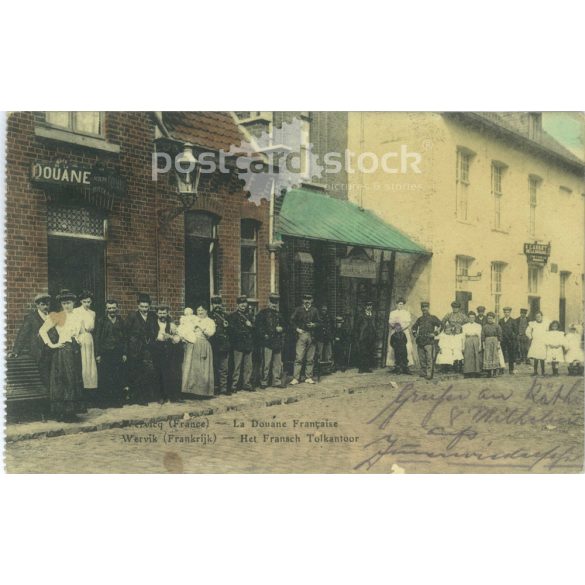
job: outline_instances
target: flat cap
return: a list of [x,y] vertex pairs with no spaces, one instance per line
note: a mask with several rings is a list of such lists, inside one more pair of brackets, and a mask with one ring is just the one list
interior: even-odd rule
[[36,303],[38,303],[42,301],[50,301],[52,297],[47,293],[40,293],[35,296],[34,301]]
[[236,301],[238,304],[246,302],[248,302],[247,296],[245,295],[241,295],[237,297]]

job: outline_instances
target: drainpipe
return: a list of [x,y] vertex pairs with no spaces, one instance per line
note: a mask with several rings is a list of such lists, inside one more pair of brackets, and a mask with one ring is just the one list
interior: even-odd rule
[[268,245],[270,256],[270,293],[276,293],[276,248],[274,244],[274,217],[275,195],[275,178],[272,181],[270,197],[269,220],[269,247]]

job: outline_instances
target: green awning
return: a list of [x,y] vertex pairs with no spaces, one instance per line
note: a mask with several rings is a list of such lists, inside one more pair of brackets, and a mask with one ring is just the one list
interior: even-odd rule
[[368,210],[364,210],[350,202],[333,198],[321,193],[304,189],[293,189],[284,196],[284,201],[280,212],[276,230],[280,235],[326,241],[356,246],[382,249],[417,254],[430,254],[426,249],[412,241],[405,235]]

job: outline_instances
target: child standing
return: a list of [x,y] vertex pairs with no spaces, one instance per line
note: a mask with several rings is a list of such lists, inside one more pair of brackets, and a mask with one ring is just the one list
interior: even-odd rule
[[402,329],[400,323],[396,323],[394,326],[394,332],[390,338],[390,343],[394,351],[396,365],[396,369],[401,373],[406,374],[410,374],[408,366],[408,355],[407,344],[408,340],[406,334]]
[[528,357],[533,359],[533,364],[534,370],[531,376],[536,376],[539,362],[540,363],[541,369],[541,373],[544,377],[545,369],[545,360],[547,356],[546,345],[546,341],[545,341],[548,329],[548,323],[544,321],[543,315],[540,311],[535,314],[535,320],[529,322],[526,332],[526,334],[531,341]]
[[502,336],[501,327],[495,321],[495,313],[489,312],[486,316],[486,322],[482,329],[483,361],[483,369],[488,372],[488,377],[495,377],[497,371],[500,367],[500,361],[498,353]]
[[565,363],[564,350],[566,345],[566,341],[564,332],[560,330],[560,324],[557,320],[551,322],[550,326],[545,338],[546,346],[546,361],[552,365],[552,376],[558,376],[559,374],[558,368],[560,363]]
[[565,358],[568,365],[568,371],[569,375],[583,375],[584,353],[581,344],[581,337],[578,332],[576,324],[571,324],[569,328],[569,333],[566,334],[566,347],[567,351]]
[[445,372],[449,367],[453,365],[454,361],[453,343],[452,326],[447,322],[444,329],[436,338],[438,340],[439,350],[436,361],[437,365],[441,366],[441,371]]
[[452,339],[454,368],[457,373],[462,373],[463,369],[463,361],[464,337],[461,325],[457,324],[453,326],[453,341]]

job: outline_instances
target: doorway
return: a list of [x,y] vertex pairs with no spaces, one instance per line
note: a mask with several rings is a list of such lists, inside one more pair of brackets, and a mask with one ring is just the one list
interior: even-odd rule
[[48,236],[48,282],[49,292],[52,296],[55,304],[51,310],[61,310],[55,299],[61,289],[67,288],[77,295],[83,290],[88,290],[93,293],[94,297],[92,309],[98,314],[103,313],[105,306],[105,241],[68,237]]

